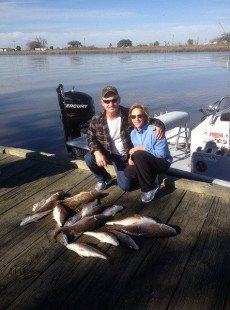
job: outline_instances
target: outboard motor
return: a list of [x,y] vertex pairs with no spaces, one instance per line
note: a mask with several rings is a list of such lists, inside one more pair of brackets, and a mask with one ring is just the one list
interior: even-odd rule
[[[61,112],[61,117],[63,125],[64,133],[66,142],[80,137],[86,133],[89,125],[90,120],[95,113],[94,102],[91,96],[85,93],[76,91],[75,92],[74,87],[71,91],[65,92],[62,84],[59,84],[56,90],[58,95],[58,99]],[[72,152],[72,148],[67,145],[68,152]]]
[[61,116],[63,124],[65,136],[66,141],[70,139],[73,139],[81,136],[81,130],[85,128],[88,129],[89,121],[95,113],[94,104],[92,97],[85,93],[75,91],[73,87],[72,91],[64,92],[63,84],[59,84],[56,90],[58,95],[59,104],[61,111]]

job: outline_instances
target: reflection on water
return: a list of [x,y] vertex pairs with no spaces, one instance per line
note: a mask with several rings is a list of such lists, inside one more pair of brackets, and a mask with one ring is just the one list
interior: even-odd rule
[[0,104],[2,118],[0,123],[1,145],[22,147],[30,149],[59,154],[65,152],[63,134],[56,91],[57,84],[62,83],[66,91],[71,90],[73,85],[80,91],[88,93],[94,99],[96,110],[100,110],[99,98],[101,89],[106,85],[114,85],[119,89],[122,105],[129,106],[135,102],[140,102],[148,106],[152,115],[164,111],[182,110],[190,113],[192,126],[198,123],[201,117],[199,110],[218,100],[222,97],[230,94],[230,69],[225,68],[229,57],[228,53],[188,53],[107,54],[85,55],[62,55],[0,56],[1,73],[0,78],[0,93],[1,97]]
[[82,61],[82,57],[78,56],[72,56],[68,59],[70,60],[70,64],[73,65],[79,65]]
[[30,69],[35,70],[39,71],[42,70],[46,70],[49,64],[49,57],[48,59],[47,55],[35,55],[37,56],[32,55],[32,57],[29,57],[28,60],[29,64],[28,65],[32,68]]
[[127,63],[132,61],[132,55],[130,54],[120,54],[119,57],[119,61],[122,63]]

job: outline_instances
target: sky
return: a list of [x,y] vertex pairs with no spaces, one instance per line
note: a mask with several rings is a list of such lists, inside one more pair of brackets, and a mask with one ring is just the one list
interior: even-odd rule
[[0,47],[9,47],[13,48],[20,45],[25,50],[28,42],[33,40],[37,37],[46,38],[48,47],[62,48],[68,46],[68,42],[75,40],[79,41],[85,46],[108,47],[111,43],[115,48],[118,42],[123,39],[127,39],[131,40],[133,45],[153,43],[158,40],[161,45],[170,44],[184,44],[189,39],[202,43],[207,43],[225,32],[230,32],[230,0],[39,0],[41,1],[33,0],[0,0]]

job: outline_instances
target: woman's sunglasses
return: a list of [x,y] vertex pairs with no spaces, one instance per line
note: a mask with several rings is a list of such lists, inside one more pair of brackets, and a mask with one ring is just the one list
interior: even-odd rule
[[130,115],[131,119],[134,119],[139,118],[139,119],[143,118],[143,114],[140,114],[136,115]]

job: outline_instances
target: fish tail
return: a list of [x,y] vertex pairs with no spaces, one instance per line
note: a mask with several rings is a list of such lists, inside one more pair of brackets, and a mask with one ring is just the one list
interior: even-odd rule
[[55,230],[50,230],[46,233],[47,239],[48,237],[49,242],[51,242],[55,240],[54,236],[55,234]]
[[55,231],[54,232],[53,238],[56,242],[58,240],[56,240],[58,235],[63,231],[63,227],[60,228]]

